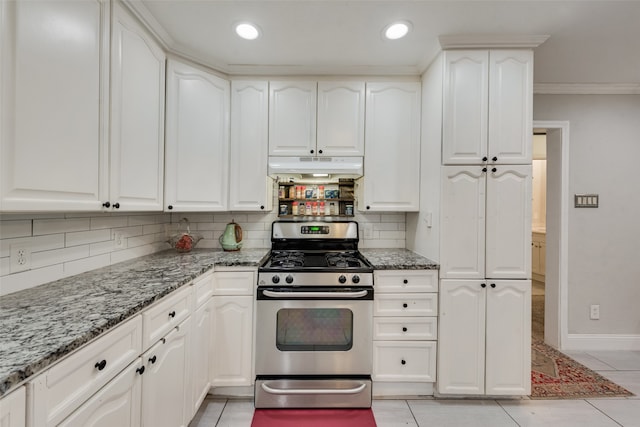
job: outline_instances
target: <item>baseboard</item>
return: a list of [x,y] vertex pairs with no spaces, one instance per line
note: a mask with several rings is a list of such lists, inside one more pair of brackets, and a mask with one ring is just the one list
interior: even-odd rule
[[566,341],[563,344],[561,350],[621,350],[640,351],[640,335],[624,334],[568,334]]

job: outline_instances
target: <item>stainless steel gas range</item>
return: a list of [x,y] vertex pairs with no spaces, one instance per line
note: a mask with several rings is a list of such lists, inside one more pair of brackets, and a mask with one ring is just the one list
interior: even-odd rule
[[354,222],[293,222],[275,221],[272,226],[272,250],[267,260],[259,269],[258,275],[256,333],[256,370],[255,403],[256,408],[331,407],[371,407],[373,280],[373,268],[358,251],[358,224]]

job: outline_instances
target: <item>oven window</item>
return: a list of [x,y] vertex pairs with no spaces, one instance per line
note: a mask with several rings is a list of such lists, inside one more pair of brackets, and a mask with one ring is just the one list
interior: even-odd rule
[[347,351],[351,349],[353,344],[353,312],[346,308],[321,308],[315,309],[303,308],[301,309],[280,309],[277,314],[277,323],[276,346],[281,351]]

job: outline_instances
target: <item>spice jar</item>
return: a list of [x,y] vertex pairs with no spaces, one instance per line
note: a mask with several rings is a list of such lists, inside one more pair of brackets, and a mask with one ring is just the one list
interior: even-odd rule
[[306,206],[305,213],[307,215],[312,215],[312,207],[311,202],[306,202]]
[[296,187],[294,186],[290,186],[289,189],[289,195],[288,197],[292,199],[296,198]]
[[322,185],[318,186],[317,197],[317,198],[321,199],[325,198],[325,194],[324,187],[325,186]]
[[292,204],[292,215],[299,215],[299,211],[298,202],[294,201]]
[[327,208],[324,201],[321,201],[319,204],[319,214],[322,215],[327,215],[329,214]]
[[312,215],[318,215],[318,202],[314,202],[316,201],[312,202]]

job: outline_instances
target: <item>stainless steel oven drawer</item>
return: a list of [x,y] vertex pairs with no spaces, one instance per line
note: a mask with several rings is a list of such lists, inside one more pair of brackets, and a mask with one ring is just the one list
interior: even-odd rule
[[257,378],[255,384],[255,408],[371,408],[372,391],[370,378],[356,379],[333,378],[313,379],[265,379]]

